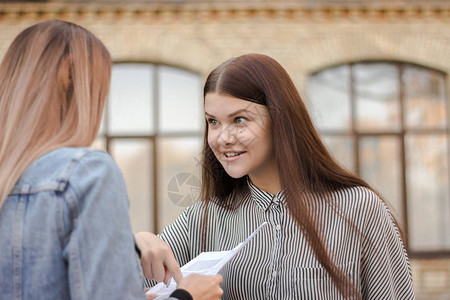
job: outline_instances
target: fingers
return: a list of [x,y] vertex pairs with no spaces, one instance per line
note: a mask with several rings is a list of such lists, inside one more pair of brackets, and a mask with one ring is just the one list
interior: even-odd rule
[[148,279],[153,279],[158,282],[163,281],[167,284],[169,278],[174,277],[175,281],[178,282],[183,278],[178,264],[169,246],[164,241],[154,234],[147,232],[141,232],[136,234],[135,233],[135,238],[141,251],[141,262],[144,274]]
[[156,298],[157,296],[157,294],[146,294],[146,299],[148,300],[152,300]]
[[169,283],[169,279],[172,277],[168,271],[167,269],[165,275],[165,276],[163,280],[163,281],[167,286]]
[[175,280],[177,283],[181,281],[183,277],[180,268],[173,255],[171,251],[171,257],[168,258],[166,264],[167,269],[168,273],[167,272],[166,276],[169,275],[168,277],[172,276]]
[[212,276],[216,279],[216,283],[220,285],[221,285],[223,281],[223,277],[219,274]]
[[155,262],[151,264],[151,273],[152,279],[157,280],[155,281],[159,282],[164,280],[166,276],[164,275],[166,274],[165,269],[163,263],[158,263],[156,260]]

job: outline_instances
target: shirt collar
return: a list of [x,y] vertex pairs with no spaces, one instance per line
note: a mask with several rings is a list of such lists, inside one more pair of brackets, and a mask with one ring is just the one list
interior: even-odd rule
[[260,189],[253,184],[249,178],[247,180],[249,188],[252,198],[255,202],[261,209],[265,211],[269,208],[271,204],[278,205],[284,202],[284,200],[283,191],[281,191],[276,194],[272,194],[263,190]]

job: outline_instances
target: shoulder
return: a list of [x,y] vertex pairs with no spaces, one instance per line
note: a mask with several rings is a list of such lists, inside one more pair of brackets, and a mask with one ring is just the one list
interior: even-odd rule
[[360,186],[356,186],[354,187],[350,187],[341,189],[334,192],[335,196],[341,199],[346,200],[360,200],[364,202],[365,201],[376,201],[377,197],[379,200],[379,198],[376,193],[372,190],[368,188]]
[[368,226],[375,226],[387,221],[392,221],[393,218],[391,212],[385,202],[372,190],[368,188],[360,186],[355,187],[346,188],[333,192],[333,199],[337,205],[337,207],[359,227],[364,228]]
[[182,214],[185,218],[191,222],[194,220],[199,221],[201,220],[203,215],[204,215],[205,209],[208,209],[208,211],[211,211],[211,206],[216,206],[210,202],[204,201],[199,201],[185,208]]
[[[205,212],[206,209],[209,214],[226,214],[236,210],[240,208],[245,204],[250,201],[251,197],[247,194],[243,193],[238,195],[231,201],[225,200],[227,201],[221,201],[215,197],[210,198],[208,201],[199,201],[190,206],[186,208],[184,212],[187,214],[196,214]],[[232,205],[226,204],[224,203],[232,203]]]
[[354,198],[355,204],[355,211],[354,216],[360,221],[361,229],[366,234],[379,234],[393,229],[399,234],[395,218],[387,203],[383,200],[373,191],[367,188],[361,187],[355,187],[355,188],[348,189],[356,195],[358,195]]
[[372,209],[376,207],[380,207],[384,206],[384,203],[378,195],[372,190],[368,188],[360,186],[351,187],[338,190],[333,192],[333,196],[334,200],[339,206],[344,207],[351,207],[365,209]]
[[365,211],[374,213],[375,212],[382,213],[380,212],[386,213],[390,213],[388,208],[386,204],[380,197],[377,193],[370,189],[363,187],[355,187],[350,189],[354,194],[354,200],[361,210],[362,209]]
[[215,197],[214,197],[206,201],[206,200],[199,201],[185,208],[179,217],[177,221],[181,222],[181,220],[190,226],[197,226],[202,223],[206,213],[207,219],[215,219],[225,217],[232,211],[230,208],[226,207],[219,202]]
[[47,190],[64,191],[74,176],[84,176],[95,177],[101,174],[120,172],[118,167],[110,155],[104,151],[91,148],[78,148],[66,147],[53,150],[41,156],[30,165],[22,175],[12,192],[15,193],[30,193],[41,192]]
[[238,204],[232,206],[223,204],[218,198],[214,197],[211,198],[206,201],[199,201],[188,207],[183,211],[178,220],[186,225],[194,230],[203,224],[206,217],[206,221],[209,225],[210,229],[217,224],[224,224],[229,223],[230,218],[238,218],[243,215],[247,215],[252,208],[246,207],[251,200],[247,194],[242,194],[235,197],[234,201],[238,202]]

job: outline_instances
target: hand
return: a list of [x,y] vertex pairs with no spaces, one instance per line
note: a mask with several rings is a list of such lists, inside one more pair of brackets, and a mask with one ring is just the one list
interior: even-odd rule
[[157,297],[157,294],[147,294],[147,292],[151,289],[146,287],[145,290],[145,292],[146,300],[152,300]]
[[156,298],[157,296],[157,294],[146,294],[146,300],[152,300]]
[[221,275],[208,276],[195,274],[193,274],[181,279],[183,280],[177,282],[177,288],[185,290],[189,292],[194,300],[207,300],[220,299],[223,294],[223,290],[219,287],[223,280]]
[[167,284],[169,278],[172,276],[178,284],[183,278],[178,264],[170,248],[162,239],[150,232],[140,232],[135,235],[136,242],[141,251],[141,262],[144,274],[150,280],[154,279],[158,282],[163,281]]

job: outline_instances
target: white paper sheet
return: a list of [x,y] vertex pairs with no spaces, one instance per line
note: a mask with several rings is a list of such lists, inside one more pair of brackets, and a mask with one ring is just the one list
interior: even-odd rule
[[[184,278],[185,277],[191,274],[213,275],[217,274],[224,265],[249,242],[260,229],[268,223],[264,222],[248,237],[234,248],[230,250],[226,251],[203,252],[180,268]],[[166,299],[176,289],[177,285],[175,281],[171,279],[169,286],[166,286],[162,281],[149,290],[146,294],[155,294],[159,295],[154,300]]]

